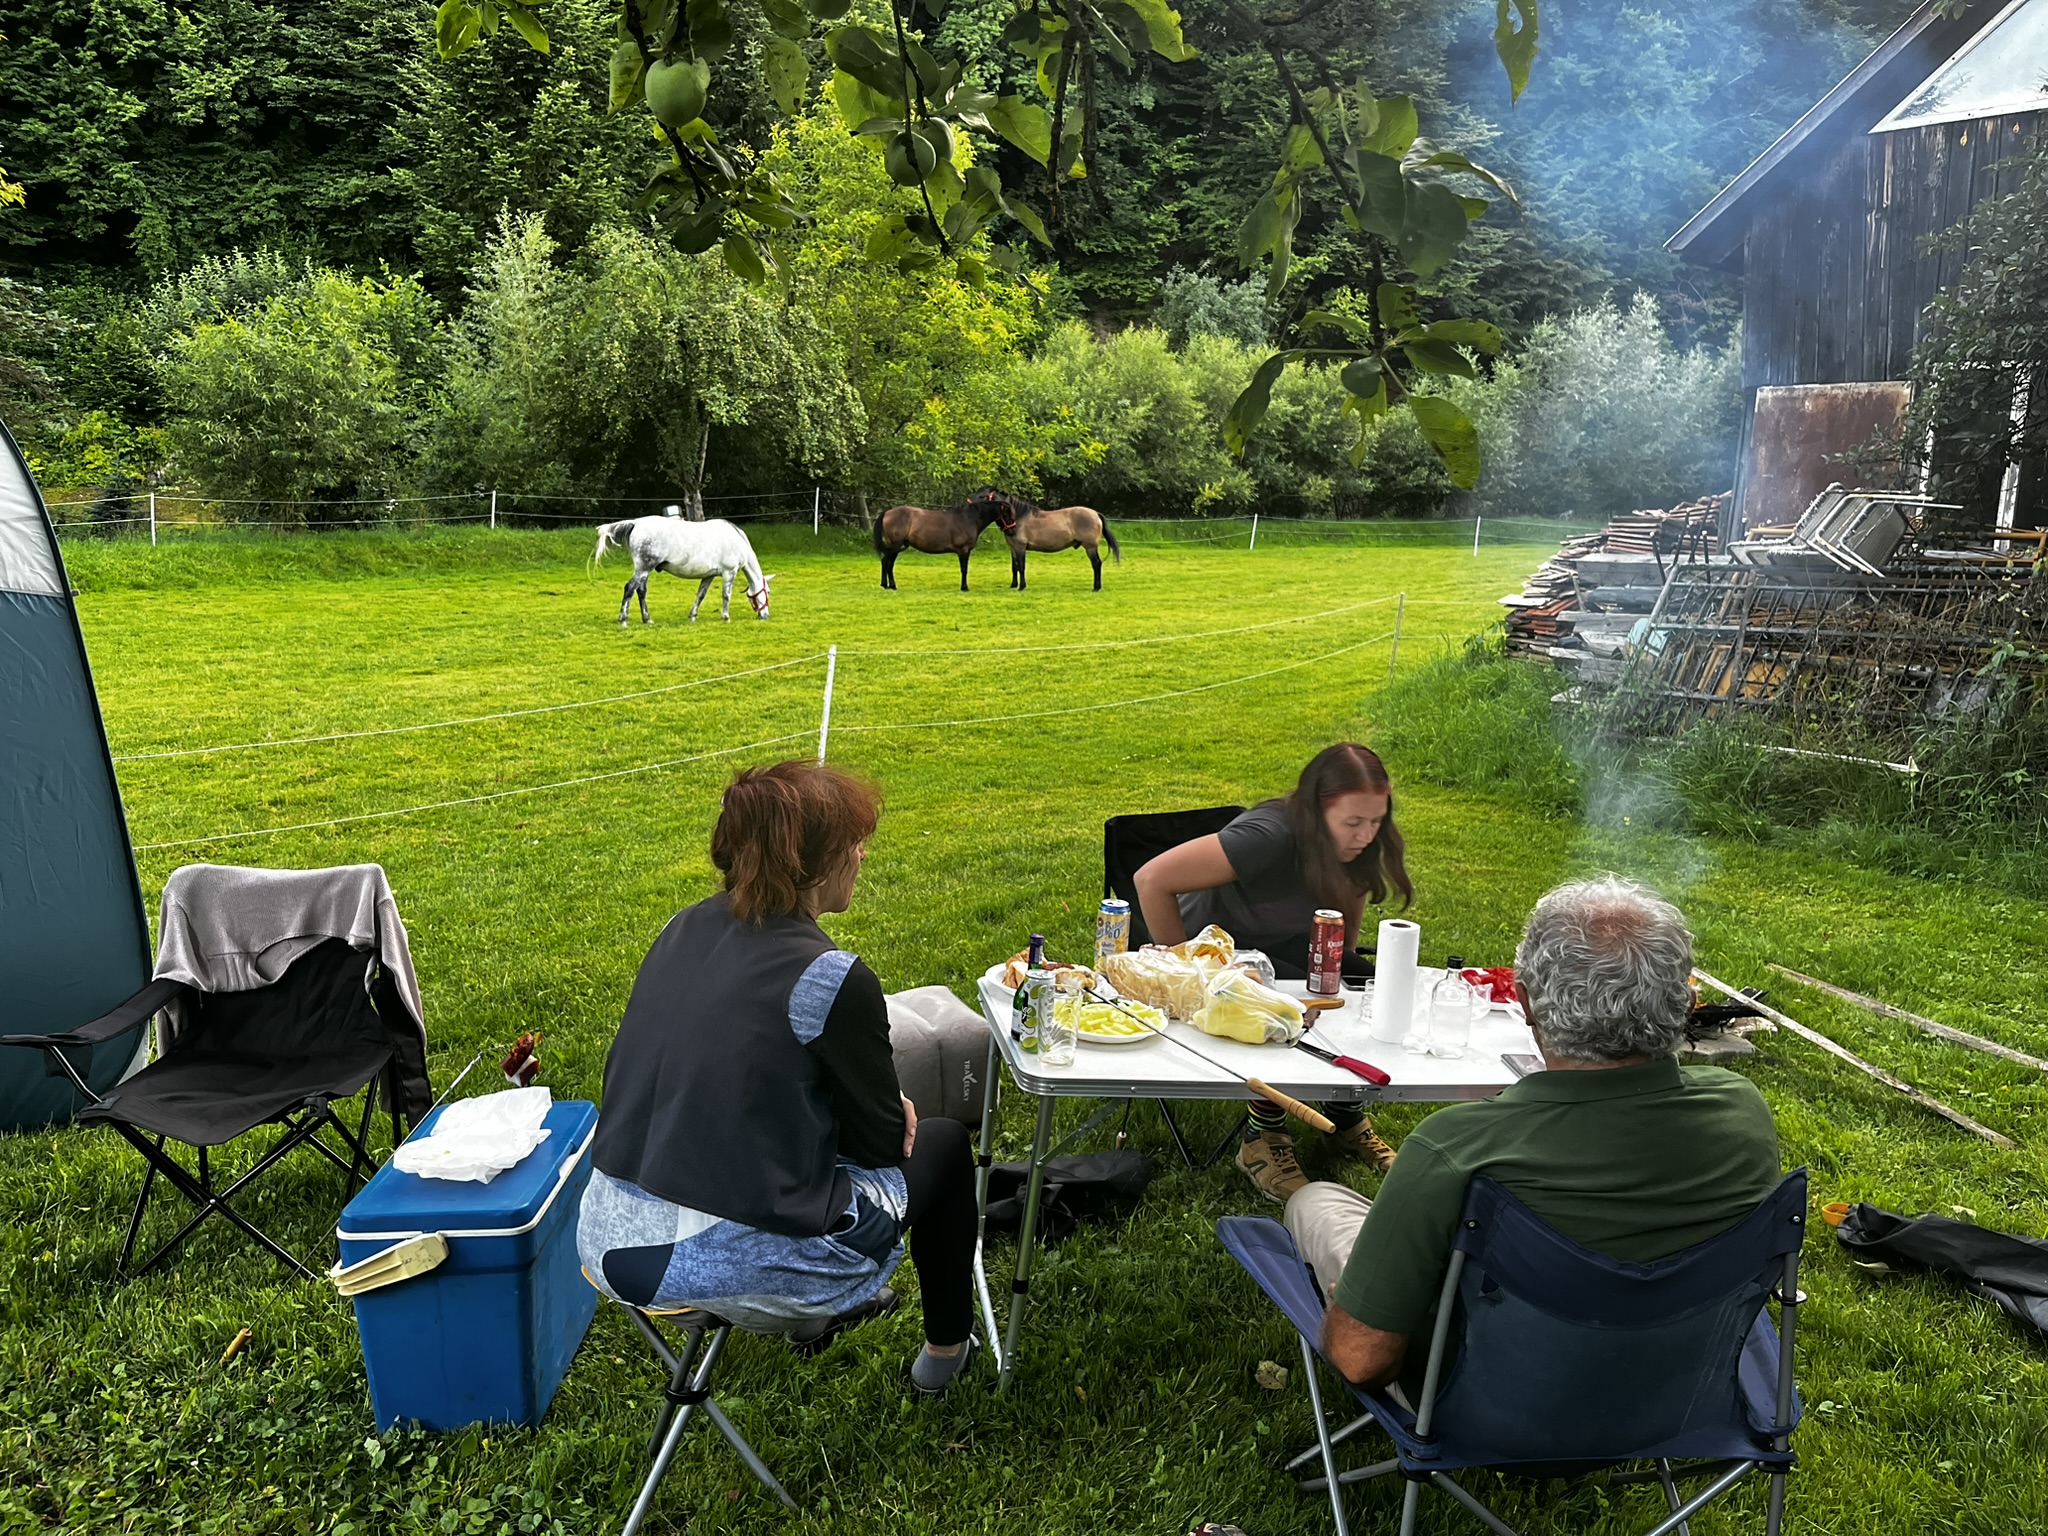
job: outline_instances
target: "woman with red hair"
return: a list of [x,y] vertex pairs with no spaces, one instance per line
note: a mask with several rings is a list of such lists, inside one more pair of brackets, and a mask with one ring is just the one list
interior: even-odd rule
[[824,933],[817,918],[848,909],[880,806],[872,788],[824,766],[794,761],[740,772],[726,790],[710,848],[725,888],[673,917],[643,962],[605,1067],[603,1104],[578,1231],[580,1258],[598,1286],[639,1307],[699,1306],[742,1327],[786,1333],[815,1346],[839,1326],[894,1304],[886,1283],[908,1247],[919,1271],[927,1343],[911,1366],[911,1383],[926,1394],[943,1391],[972,1359],[971,1269],[976,1233],[973,1164],[966,1127],[951,1119],[919,1122],[895,1075],[884,994],[874,972]]
[[[1380,904],[1391,891],[1412,902],[1403,841],[1394,823],[1391,782],[1380,757],[1362,745],[1342,742],[1320,751],[1304,769],[1293,792],[1248,809],[1220,831],[1171,848],[1138,869],[1135,879],[1143,920],[1155,943],[1172,944],[1212,922],[1228,932],[1239,947],[1266,951],[1280,977],[1305,977],[1314,911],[1327,908],[1343,913],[1346,955],[1352,952],[1366,903]],[[1256,1098],[1237,1163],[1263,1195],[1280,1203],[1305,1184],[1279,1106]],[[1326,1104],[1339,1148],[1385,1171],[1395,1156],[1361,1111],[1351,1106]]]

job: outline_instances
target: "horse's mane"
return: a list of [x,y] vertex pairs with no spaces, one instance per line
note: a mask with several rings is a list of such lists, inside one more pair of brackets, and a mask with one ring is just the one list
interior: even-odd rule
[[992,485],[985,485],[969,497],[963,507],[971,507],[980,502],[991,501],[1006,504],[1014,516],[1021,516],[1044,510],[1036,504],[1021,496],[1003,491]]

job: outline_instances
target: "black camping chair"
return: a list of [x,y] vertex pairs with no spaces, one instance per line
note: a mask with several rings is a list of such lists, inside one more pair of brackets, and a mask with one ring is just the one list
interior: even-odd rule
[[[250,991],[206,993],[177,980],[157,979],[108,1014],[64,1034],[0,1036],[0,1044],[40,1047],[85,1100],[76,1123],[109,1125],[136,1147],[148,1165],[120,1253],[119,1272],[143,1275],[167,1259],[208,1216],[219,1213],[283,1262],[311,1280],[318,1276],[228,1202],[301,1144],[312,1147],[342,1169],[350,1196],[374,1165],[367,1138],[381,1087],[389,1107],[394,1144],[402,1138],[401,1117],[417,1118],[404,1090],[407,1079],[424,1082],[423,1034],[377,957],[330,937],[299,956],[275,983]],[[93,1094],[79,1069],[91,1046],[116,1037],[176,1005],[182,1024],[154,1062],[103,1095]],[[129,1270],[155,1180],[160,1176],[198,1208],[140,1267]],[[215,1185],[208,1152],[269,1123],[281,1126],[281,1135],[255,1165],[222,1188]],[[364,1092],[363,1115],[353,1132],[331,1107]],[[196,1174],[167,1150],[172,1141],[196,1150]],[[319,1133],[330,1129],[342,1139],[339,1151]]]
[[1131,904],[1130,946],[1135,948],[1152,941],[1139,906],[1135,882],[1136,871],[1153,858],[1185,842],[1219,832],[1246,809],[1241,806],[1226,806],[1201,809],[1113,816],[1104,823],[1104,898],[1117,897]]
[[[1130,948],[1153,942],[1141,915],[1135,883],[1136,871],[1154,857],[1185,842],[1219,832],[1245,810],[1240,805],[1178,811],[1119,815],[1104,821],[1104,898],[1115,896],[1130,904]],[[1216,1147],[1199,1160],[1184,1138],[1168,1100],[1155,1101],[1186,1167],[1211,1167],[1236,1141],[1246,1120],[1242,1113]]]
[[[1334,1434],[1324,1415],[1316,1352],[1324,1306],[1322,1289],[1283,1225],[1266,1218],[1225,1217],[1217,1236],[1297,1330],[1318,1440],[1287,1465],[1292,1473],[1319,1459],[1322,1471],[1299,1487],[1328,1494],[1337,1536],[1347,1536],[1344,1486],[1398,1473],[1405,1481],[1399,1536],[1413,1536],[1422,1488],[1436,1487],[1501,1536],[1516,1532],[1451,1475],[1466,1468],[1490,1468],[1549,1478],[1647,1462],[1609,1475],[1609,1482],[1661,1484],[1668,1510],[1643,1536],[1685,1535],[1692,1516],[1755,1471],[1770,1478],[1766,1529],[1776,1536],[1782,1524],[1787,1474],[1797,1462],[1788,1442],[1801,1414],[1792,1364],[1808,1178],[1796,1169],[1738,1225],[1681,1253],[1644,1264],[1618,1261],[1564,1238],[1490,1177],[1472,1179],[1453,1241],[1419,1396],[1413,1406],[1389,1390],[1350,1388],[1365,1412]],[[1340,1473],[1336,1443],[1373,1424],[1388,1436],[1390,1457]],[[1706,1488],[1681,1498],[1679,1481],[1707,1477]],[[1782,1338],[1765,1309],[1768,1299],[1779,1301]]]

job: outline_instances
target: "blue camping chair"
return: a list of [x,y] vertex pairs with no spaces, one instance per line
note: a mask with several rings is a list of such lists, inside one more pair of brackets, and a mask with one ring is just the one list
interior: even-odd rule
[[[1324,1473],[1300,1484],[1305,1491],[1327,1490],[1339,1536],[1348,1536],[1342,1487],[1397,1472],[1407,1479],[1400,1532],[1412,1536],[1422,1486],[1438,1488],[1502,1536],[1517,1534],[1450,1474],[1473,1466],[1555,1477],[1647,1461],[1651,1468],[1615,1473],[1609,1481],[1658,1481],[1671,1512],[1643,1536],[1687,1535],[1689,1518],[1752,1472],[1765,1471],[1771,1480],[1767,1531],[1777,1536],[1783,1516],[1786,1474],[1795,1461],[1788,1439],[1800,1416],[1791,1355],[1798,1307],[1797,1266],[1805,1219],[1807,1172],[1800,1168],[1733,1229],[1679,1254],[1646,1264],[1617,1261],[1563,1238],[1490,1177],[1471,1181],[1443,1285],[1420,1395],[1412,1411],[1385,1391],[1351,1388],[1366,1412],[1334,1434],[1325,1418],[1315,1350],[1324,1308],[1322,1291],[1280,1222],[1234,1216],[1218,1221],[1219,1239],[1299,1332],[1318,1442],[1287,1465],[1291,1473],[1319,1455]],[[1393,1440],[1391,1458],[1339,1473],[1336,1444],[1373,1423]],[[1691,1498],[1680,1498],[1678,1478],[1705,1475],[1711,1481]],[[1774,1295],[1780,1304],[1784,1346],[1763,1306]]]

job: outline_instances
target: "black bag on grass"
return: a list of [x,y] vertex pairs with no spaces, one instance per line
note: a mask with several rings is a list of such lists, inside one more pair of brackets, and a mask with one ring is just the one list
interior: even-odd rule
[[[1120,1215],[1138,1200],[1154,1175],[1149,1159],[1136,1150],[1126,1149],[1099,1153],[1056,1157],[1047,1162],[1038,1226],[1041,1243],[1056,1244],[1071,1234],[1080,1219]],[[990,1230],[1016,1232],[1021,1228],[1030,1169],[1029,1162],[995,1163],[989,1170],[987,1224]]]
[[1839,1242],[1860,1258],[1956,1275],[1973,1293],[1991,1300],[2017,1321],[2048,1334],[2048,1241],[1999,1232],[1934,1214],[1909,1219],[1867,1204],[1856,1204],[1836,1229]]

